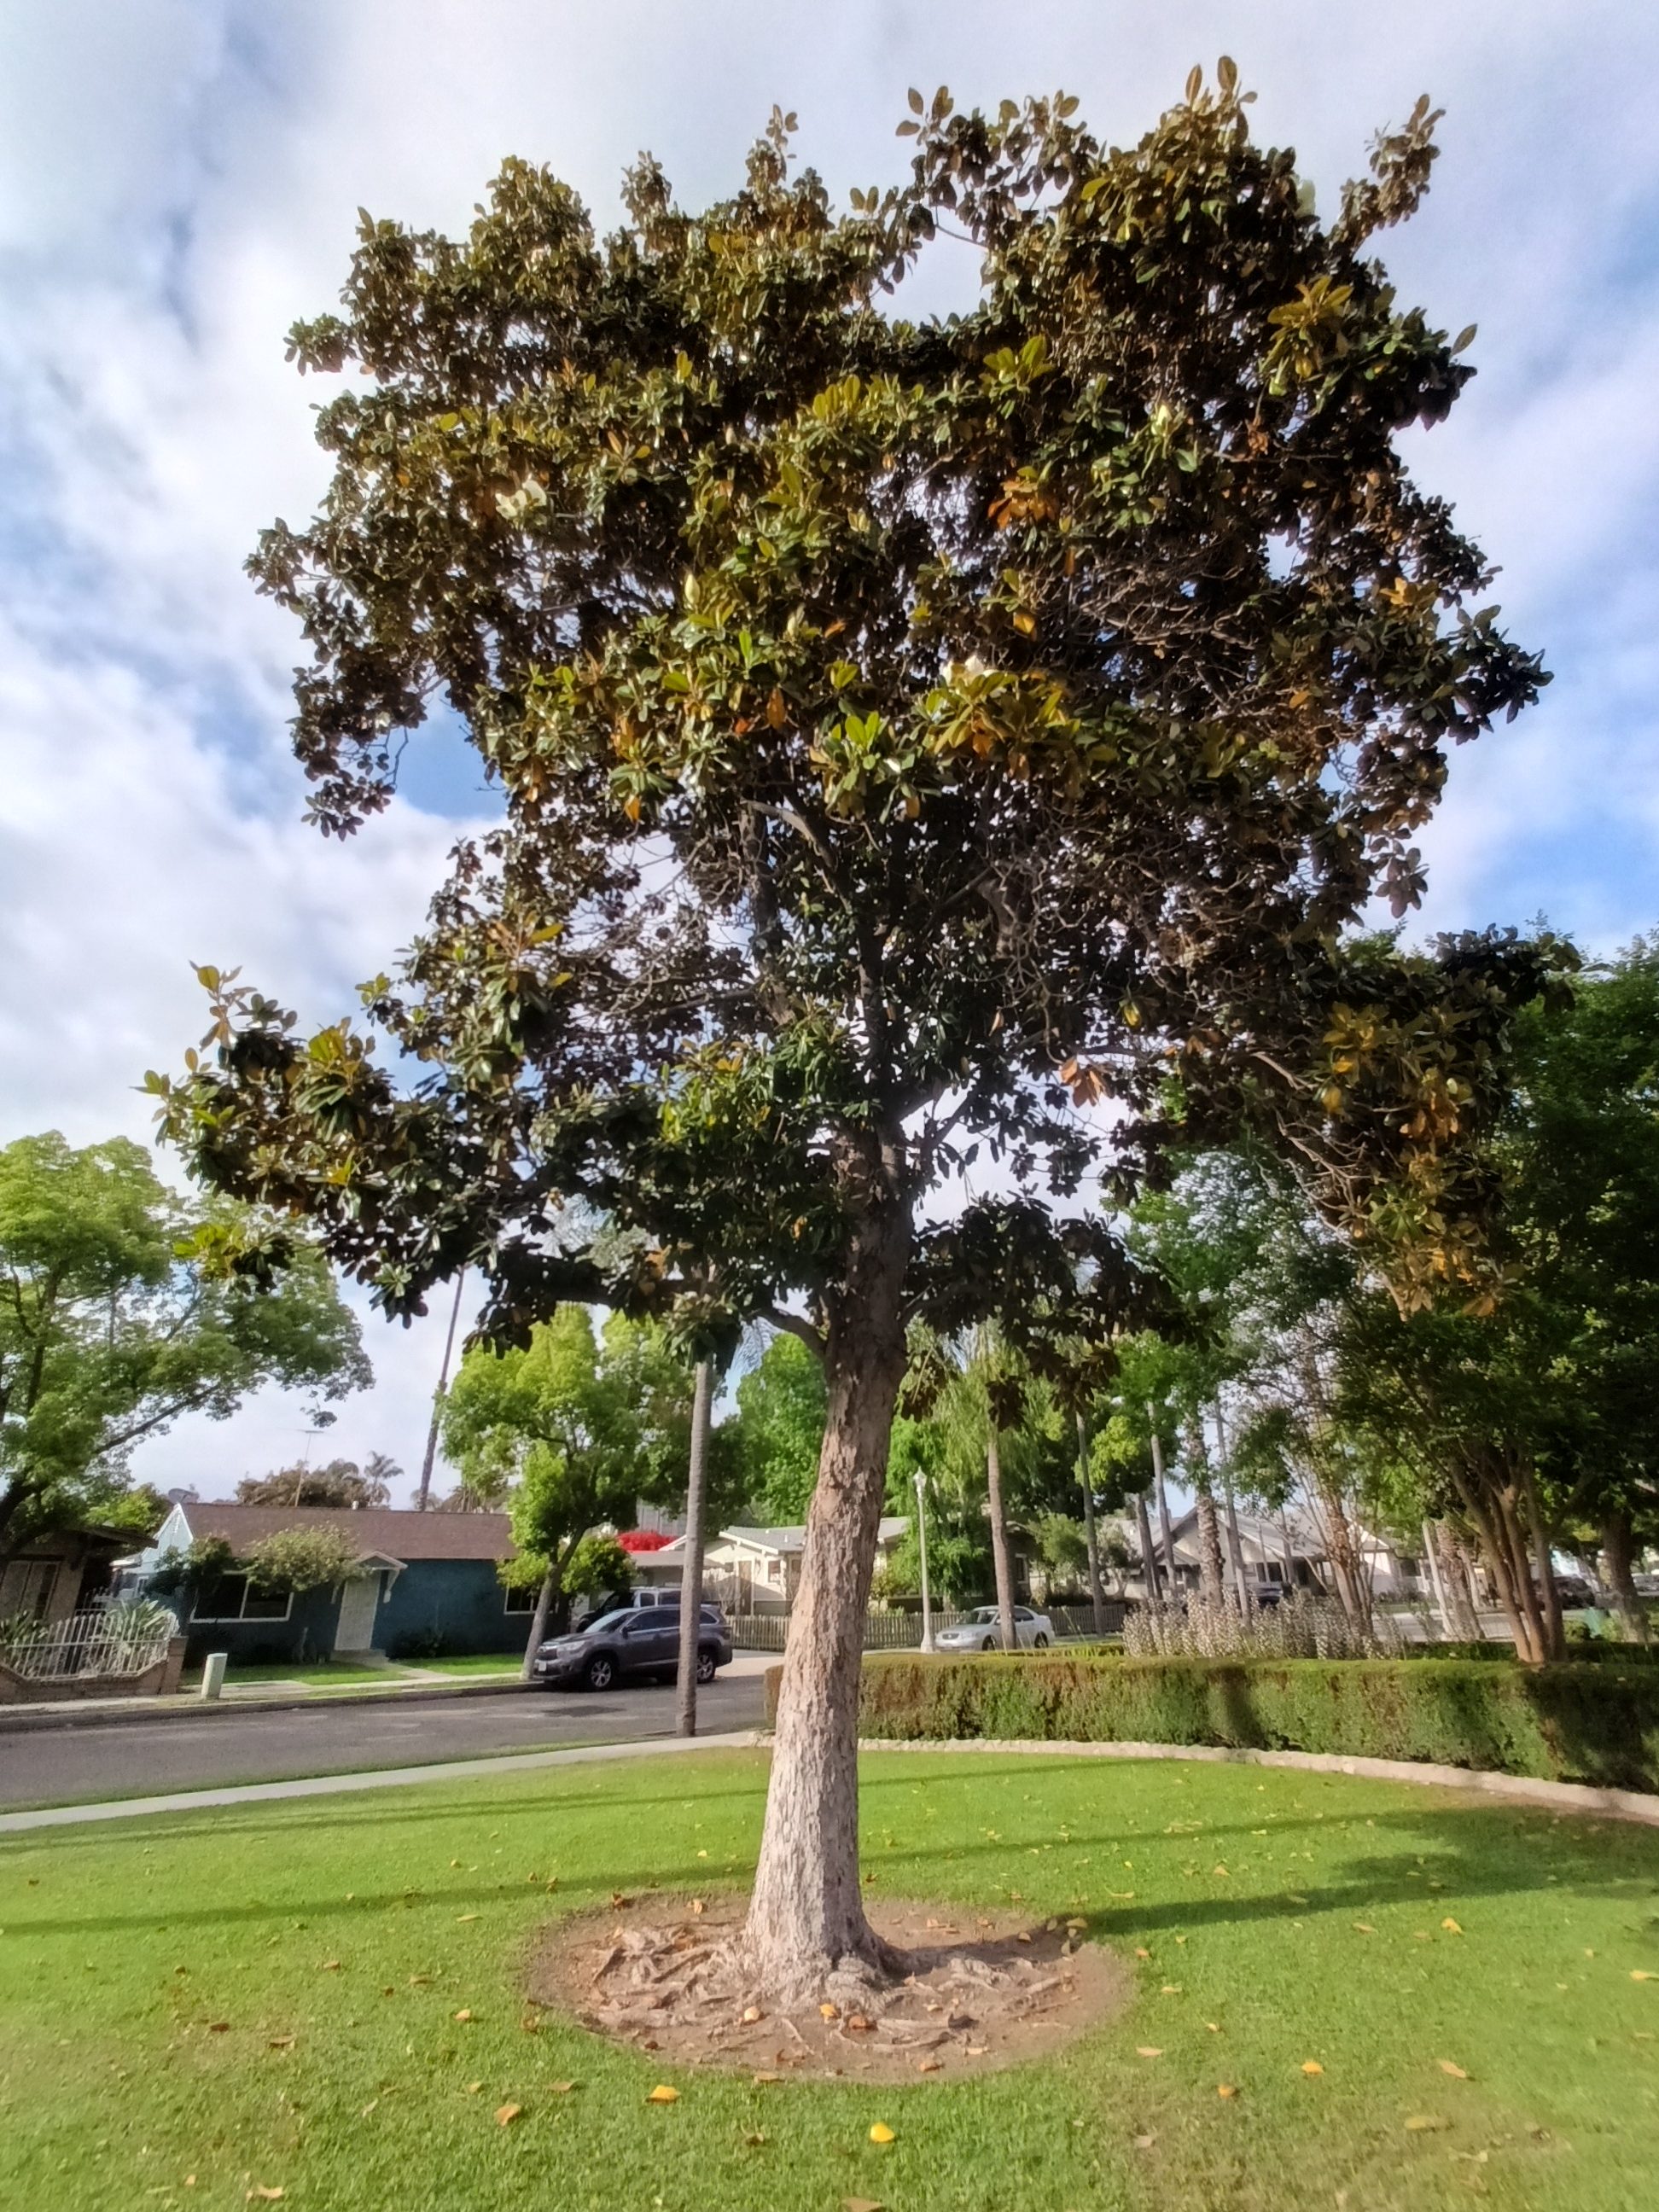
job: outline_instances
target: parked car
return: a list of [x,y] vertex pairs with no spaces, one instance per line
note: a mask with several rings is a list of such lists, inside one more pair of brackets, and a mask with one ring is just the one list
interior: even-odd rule
[[[678,1674],[680,1618],[678,1607],[649,1607],[617,1609],[583,1629],[551,1639],[539,1646],[532,1669],[532,1683],[547,1688],[581,1686],[595,1691],[607,1690],[625,1679],[672,1680]],[[712,1682],[718,1668],[730,1662],[733,1649],[717,1608],[706,1604],[701,1610],[696,1671],[698,1682]]]
[[1554,1580],[1558,1596],[1564,1611],[1599,1606],[1602,1601],[1595,1589],[1583,1575],[1568,1572],[1555,1574]]
[[[612,1591],[586,1603],[572,1622],[573,1632],[579,1632],[604,1617],[618,1611],[667,1607],[678,1611],[681,1604],[681,1590],[678,1585],[659,1586],[641,1585],[630,1592]],[[717,1625],[725,1626],[726,1618],[723,1609],[713,1601],[703,1600],[704,1618],[713,1617]]]
[[[963,1622],[939,1632],[933,1639],[938,1649],[952,1650],[977,1650],[988,1651],[1000,1648],[1001,1638],[999,1611],[995,1606],[984,1606],[975,1610]],[[1044,1649],[1054,1639],[1050,1617],[1024,1607],[1014,1607],[1013,1614],[1017,1640],[1021,1648]]]

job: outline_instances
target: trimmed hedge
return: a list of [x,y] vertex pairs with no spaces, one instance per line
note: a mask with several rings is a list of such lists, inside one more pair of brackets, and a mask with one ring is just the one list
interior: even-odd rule
[[[861,1681],[861,1734],[871,1738],[1134,1741],[1267,1748],[1437,1763],[1636,1790],[1659,1791],[1659,1668],[1571,1662],[1534,1669],[1486,1660],[1211,1661],[1047,1654],[945,1658],[906,1655],[866,1659]],[[775,1704],[777,1669],[769,1676],[769,1707]]]

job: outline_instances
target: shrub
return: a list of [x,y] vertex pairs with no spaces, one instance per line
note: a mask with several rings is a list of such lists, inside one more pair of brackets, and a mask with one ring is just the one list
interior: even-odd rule
[[[946,1659],[903,1654],[867,1658],[862,1673],[861,1733],[896,1740],[988,1739],[1148,1742],[1268,1748],[1431,1762],[1626,1789],[1659,1790],[1659,1668],[1570,1663],[1534,1669],[1493,1661],[1395,1660],[1216,1662],[1044,1654]],[[775,1698],[775,1669],[769,1680],[769,1701]]]
[[1297,1591],[1272,1607],[1254,1608],[1243,1616],[1230,1604],[1215,1605],[1193,1595],[1182,1610],[1139,1608],[1126,1617],[1123,1634],[1124,1648],[1135,1656],[1220,1658],[1353,1658],[1396,1656],[1402,1639],[1390,1618],[1379,1614],[1370,1632],[1355,1627],[1337,1601]]
[[301,1595],[316,1589],[334,1588],[360,1571],[361,1547],[342,1531],[325,1528],[295,1528],[276,1532],[252,1545],[240,1563],[252,1585],[260,1590]]
[[410,1630],[391,1640],[387,1646],[387,1657],[393,1660],[413,1660],[434,1659],[454,1656],[457,1647],[453,1638],[439,1629]]

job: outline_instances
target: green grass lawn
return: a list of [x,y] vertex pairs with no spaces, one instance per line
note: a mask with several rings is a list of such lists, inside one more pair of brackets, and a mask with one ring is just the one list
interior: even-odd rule
[[[402,1680],[401,1669],[360,1662],[331,1660],[321,1662],[234,1665],[227,1668],[225,1680],[228,1686],[246,1686],[264,1684],[298,1682],[307,1686],[340,1684],[359,1686],[374,1680]],[[203,1670],[199,1665],[186,1673],[180,1686],[186,1690],[199,1689]]]
[[516,1679],[521,1669],[521,1658],[512,1654],[497,1653],[408,1661],[406,1664],[426,1672],[459,1678],[501,1674]]
[[[549,1912],[660,1885],[678,1893],[744,1879],[757,1843],[765,1769],[761,1754],[710,1755],[501,1776],[463,1785],[241,1808],[0,1840],[0,2203],[64,2212],[106,2204],[240,2208],[276,2189],[294,2211],[830,2212],[854,2197],[902,2212],[1219,2212],[1219,2208],[1440,2208],[1480,2199],[1519,2212],[1649,2212],[1659,2161],[1659,1833],[1355,1780],[1241,1768],[890,1754],[865,1762],[865,1851],[879,1893],[1079,1913],[1137,1972],[1134,2007],[1053,2062],[994,2076],[884,2089],[692,2075],[603,2045],[546,2015],[533,2033],[515,1986],[517,1957]],[[675,2105],[644,2101],[659,2079],[681,2089]]]

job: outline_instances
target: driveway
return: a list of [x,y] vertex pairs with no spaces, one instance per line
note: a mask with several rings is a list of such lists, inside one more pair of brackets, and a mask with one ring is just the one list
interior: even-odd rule
[[[410,1696],[368,1703],[338,1699],[298,1710],[238,1709],[207,1715],[186,1713],[24,1730],[0,1735],[0,1807],[58,1804],[469,1758],[594,1741],[636,1741],[674,1734],[675,1692],[672,1686],[641,1686],[605,1693],[516,1692],[427,1702]],[[757,1728],[763,1722],[763,1681],[759,1670],[721,1677],[698,1692],[699,1728],[710,1734]]]

